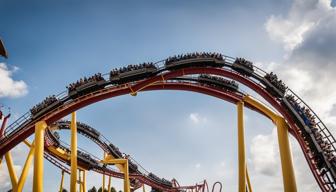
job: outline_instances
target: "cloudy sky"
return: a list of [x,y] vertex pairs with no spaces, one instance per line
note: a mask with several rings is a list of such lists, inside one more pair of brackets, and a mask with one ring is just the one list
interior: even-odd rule
[[[83,76],[99,72],[105,73],[116,67],[148,61],[157,61],[176,54],[197,51],[213,51],[236,57],[242,56],[251,60],[257,65],[268,71],[274,71],[317,112],[332,131],[336,134],[336,86],[334,85],[336,68],[336,15],[335,2],[328,0],[291,0],[229,1],[140,1],[123,1],[123,3],[110,1],[33,1],[29,2],[0,0],[0,35],[4,41],[9,53],[9,60],[0,58],[0,103],[10,107],[13,115],[12,121],[47,96],[65,90],[65,86]],[[193,184],[204,179],[210,182],[221,181],[226,191],[237,191],[236,109],[234,105],[203,95],[187,92],[161,91],[142,93],[136,97],[124,96],[104,101],[78,111],[78,120],[87,123],[100,131],[124,152],[129,153],[148,170],[168,179],[176,178],[182,184]],[[254,191],[283,191],[277,144],[276,132],[271,122],[259,114],[246,110],[246,131],[248,166]],[[291,139],[297,182],[299,191],[319,191],[296,142]],[[57,191],[60,180],[60,171],[45,161],[45,191]],[[20,145],[12,151],[17,171],[21,170],[27,150],[24,145]],[[10,184],[6,166],[0,167],[0,192],[10,188]],[[79,145],[96,155],[103,155],[96,146],[79,137]],[[93,173],[88,174],[88,187],[101,185],[101,177]],[[31,191],[31,175],[25,186],[25,191]],[[65,141],[69,141],[69,132],[64,132],[61,136]],[[120,180],[112,180],[118,189],[122,185]],[[69,177],[65,178],[68,188]]]

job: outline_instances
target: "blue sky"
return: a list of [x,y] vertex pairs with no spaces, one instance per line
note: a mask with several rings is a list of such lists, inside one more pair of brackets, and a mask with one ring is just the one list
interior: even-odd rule
[[[312,23],[324,23],[313,16],[303,14],[315,11],[326,18],[335,21],[334,10],[327,0],[316,1],[310,0],[311,7],[303,7],[300,0],[268,1],[264,0],[256,1],[125,1],[120,2],[108,1],[32,1],[28,2],[0,0],[0,35],[4,41],[9,53],[9,60],[0,59],[5,65],[11,79],[24,81],[26,93],[3,96],[0,102],[12,108],[12,112],[16,118],[47,96],[65,90],[65,86],[81,77],[99,72],[105,73],[116,67],[148,61],[157,61],[176,54],[198,51],[213,51],[236,57],[242,56],[252,60],[258,65],[270,70],[279,71],[281,77],[316,106],[319,106],[318,96],[309,93],[314,87],[303,88],[299,86],[318,77],[312,76],[309,72],[319,65],[312,65],[306,76],[296,79],[295,72],[306,74],[298,64],[293,62],[305,51],[304,45],[319,34],[319,25],[308,25]],[[235,106],[211,97],[194,93],[170,91],[140,93],[137,97],[125,96],[104,101],[78,111],[78,120],[86,123],[96,128],[125,152],[130,154],[146,168],[160,176],[169,179],[175,177],[183,184],[193,184],[206,178],[211,182],[221,180],[228,191],[237,190],[236,138],[236,117]],[[278,155],[274,154],[270,161],[276,172],[259,171],[254,152],[259,148],[252,148],[255,144],[273,141],[273,125],[265,118],[247,109],[246,126],[249,162],[253,184],[258,191],[277,190],[281,191],[282,184],[261,185],[263,181],[279,183],[274,177],[279,177]],[[45,187],[56,191],[60,178],[57,169],[46,163],[46,173]],[[324,106],[318,109],[331,123],[333,107]],[[80,137],[80,145],[89,151],[98,154],[95,146]],[[100,185],[100,178],[90,173],[89,185]],[[306,190],[303,185],[311,182],[312,176],[304,180],[299,180],[302,191]],[[302,161],[301,155],[294,146],[295,155]],[[1,182],[9,184],[2,172]],[[61,137],[68,140],[68,133],[63,133]],[[26,190],[30,191],[31,184],[28,180]],[[22,159],[15,159],[18,166],[22,163]],[[313,57],[317,58],[320,53],[315,50]],[[326,98],[332,101],[333,95],[329,94]],[[317,189],[313,184],[307,189]],[[266,150],[276,153],[273,148]],[[286,21],[293,25],[283,25]],[[308,170],[304,167],[296,171]],[[299,69],[291,71],[288,67]],[[329,65],[334,69],[335,63]],[[326,40],[331,36],[325,35]]]

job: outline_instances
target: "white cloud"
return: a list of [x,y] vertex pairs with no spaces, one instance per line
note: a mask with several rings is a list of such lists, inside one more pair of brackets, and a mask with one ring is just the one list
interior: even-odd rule
[[[265,24],[266,29],[271,39],[281,43],[286,51],[283,62],[272,63],[269,68],[277,73],[280,78],[285,80],[286,84],[307,102],[328,126],[331,131],[336,125],[336,118],[333,114],[333,110],[336,105],[336,88],[333,82],[336,82],[336,56],[334,53],[336,49],[336,9],[330,6],[331,0],[294,0],[290,10],[287,15],[272,15]],[[277,148],[275,140],[277,139],[274,132],[270,135],[259,136],[254,139],[254,144],[264,144],[260,150],[256,145],[251,148],[252,156],[255,156],[253,163],[257,172],[262,173],[271,173],[278,176],[281,172],[271,172],[270,168],[272,164],[279,165],[280,161],[276,156],[278,152],[274,153]],[[320,191],[316,183],[298,144],[292,141],[293,161],[294,161],[297,183],[299,191]],[[269,152],[271,157],[265,157],[265,165],[260,162],[261,158],[255,157],[263,154],[260,152]],[[274,191],[282,191],[281,189]]]
[[198,163],[196,165],[195,163],[195,168],[198,169],[202,166],[200,165],[202,164]]
[[278,154],[278,150],[276,144],[277,144],[276,139],[276,129],[273,129],[272,134],[270,135],[257,135],[257,136],[253,138],[252,143],[250,148],[251,152],[251,160],[255,170],[260,173],[271,176],[273,176],[277,173],[275,168],[277,163],[276,159]]
[[198,124],[207,122],[207,118],[205,117],[203,117],[197,113],[191,113],[189,116],[189,118],[194,124]]
[[329,0],[294,0],[293,4],[287,15],[271,16],[265,24],[267,31],[271,38],[281,42],[287,51],[285,58],[282,64],[272,65],[273,70],[278,74],[281,79],[284,79],[288,86],[296,92],[307,102],[324,121],[335,127],[334,118],[330,115],[332,112],[332,106],[336,104],[336,88],[334,85],[336,78],[335,74],[336,70],[336,56],[335,52],[336,48],[336,9],[332,7]]
[[266,24],[266,28],[268,32],[271,32],[270,37],[274,40],[279,41],[284,44],[286,50],[292,50],[296,46],[303,41],[303,34],[309,30],[314,24],[315,23],[309,22],[305,22],[298,26],[293,22],[288,21],[290,20],[285,20],[281,17],[271,16],[267,23]]
[[332,9],[330,0],[294,0],[291,8],[287,16],[283,17],[282,15],[276,16],[272,15],[268,20],[265,25],[267,31],[272,39],[281,42],[286,50],[292,50],[304,41],[304,35],[318,25],[329,13]]
[[0,63],[0,98],[3,97],[18,97],[26,95],[28,91],[27,88],[27,86],[25,82],[21,80],[20,81],[16,81],[12,79],[12,74],[18,70],[17,66],[10,70],[5,63]]
[[[20,144],[11,150],[11,154],[16,174],[19,180],[22,170],[22,169],[28,153],[28,148],[24,144]],[[0,171],[0,191],[7,191],[12,188],[12,186],[7,166],[5,159],[3,156],[3,160],[1,164]],[[33,175],[33,162],[30,167],[27,179],[24,186],[25,186],[24,189],[29,189],[29,191],[32,187]]]
[[[251,178],[254,183],[255,191],[270,191],[279,192],[283,190],[281,167],[276,128],[274,128],[271,134],[262,135],[258,135],[253,138],[252,143],[250,147],[251,157],[250,165],[248,166],[251,173]],[[301,149],[295,140],[292,138],[290,139],[293,158],[293,162],[296,179],[297,186],[299,191],[319,191],[319,187],[315,181],[313,176],[303,155]]]

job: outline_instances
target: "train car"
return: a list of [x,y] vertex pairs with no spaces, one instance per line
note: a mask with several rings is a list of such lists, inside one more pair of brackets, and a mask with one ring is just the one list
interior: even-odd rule
[[68,96],[72,99],[74,99],[80,96],[82,96],[91,92],[95,92],[96,91],[104,88],[107,83],[107,82],[104,78],[100,76],[98,80],[93,79],[86,82],[84,81],[80,83],[76,82],[79,84],[77,85],[70,85],[68,88]]
[[90,170],[91,169],[97,167],[98,167],[98,161],[97,163],[94,159],[93,160],[89,154],[82,152],[78,150],[77,153],[79,161],[79,164],[84,167],[85,167]]
[[99,162],[98,161],[96,167],[101,170],[105,169],[107,166],[106,164]]
[[122,158],[123,156],[118,147],[114,146],[111,142],[111,144],[109,144],[109,149],[112,155],[116,158]]
[[163,192],[163,191],[152,187],[150,192]]
[[169,187],[172,187],[173,185],[171,181],[167,180],[164,178],[160,179],[162,180],[162,184],[163,184]]
[[49,102],[45,100],[35,106],[31,109],[30,110],[32,117],[31,115],[32,120],[34,120],[40,117],[44,114],[45,114],[58,107],[62,105],[63,103],[64,102],[56,98],[55,98],[50,101]]
[[162,181],[159,177],[152,173],[149,173],[148,176],[149,178],[157,182],[161,183]]
[[56,147],[56,148],[60,146],[59,135],[57,137],[57,134],[59,133],[55,132],[54,133],[48,130],[45,134],[46,135],[45,140],[45,144],[47,147],[52,146]]
[[251,76],[254,73],[253,64],[251,61],[246,60],[243,58],[237,58],[234,62],[232,66],[232,70],[233,69],[242,74],[247,76]]
[[133,172],[137,172],[138,170],[138,166],[129,159],[128,158],[129,169]]
[[288,111],[295,117],[294,119],[296,123],[301,130],[302,137],[304,137],[311,151],[313,151],[317,159],[315,159],[318,165],[319,166],[326,163],[322,162],[324,161],[323,152],[322,148],[319,146],[318,142],[315,137],[311,127],[310,128],[311,124],[307,124],[304,119],[303,115],[303,111],[300,109],[298,105],[296,105],[289,96],[288,96],[284,98],[282,102],[284,103],[287,110]]
[[204,84],[221,88],[227,90],[233,91],[234,92],[238,91],[239,86],[235,81],[231,81],[220,77],[218,77],[207,75],[201,75],[198,77],[198,81],[202,84]]
[[147,65],[142,65],[144,66],[139,65],[131,67],[126,67],[125,69],[117,70],[112,70],[110,73],[110,80],[112,84],[120,84],[136,81],[154,76],[158,73],[158,71],[157,67],[153,64],[145,64]]
[[54,146],[58,147],[60,144],[60,136],[58,132],[54,131],[55,132],[50,131],[50,135],[55,138],[53,138],[54,142]]
[[79,123],[77,127],[79,132],[80,132],[88,136],[89,137],[93,138],[97,140],[98,140],[99,136],[100,136],[100,132],[99,132],[91,127],[85,124],[81,123]]
[[57,122],[55,122],[55,126],[59,127],[57,128],[61,130],[64,129],[69,129],[69,126],[68,125],[72,122],[68,121],[61,120]]
[[307,126],[303,118],[302,117],[302,113],[298,107],[293,102],[295,101],[291,101],[290,97],[288,96],[283,98],[282,102],[285,106],[286,110],[290,112],[294,117],[296,124],[300,125],[299,127],[306,132],[311,133],[311,129]]
[[272,95],[277,98],[283,98],[285,94],[285,90],[278,89],[276,86],[268,81],[266,80],[268,79],[264,79],[263,82],[263,83],[266,87],[266,91],[270,93]]
[[84,126],[85,130],[86,128],[85,133],[93,138],[98,139],[100,135],[100,132],[99,132],[91,127],[86,125]]
[[280,80],[278,80],[277,76],[271,72],[270,74],[266,74],[262,80],[261,82],[266,86],[266,90],[274,96],[278,98],[280,98],[284,97],[287,88],[286,85]]
[[77,128],[78,132],[80,132],[86,134],[87,131],[86,130],[83,126],[82,124],[77,124]]
[[198,57],[194,58],[190,58],[178,60],[174,60],[170,61],[168,58],[165,63],[165,68],[168,70],[175,70],[183,68],[192,67],[223,67],[225,62],[223,61],[225,60],[214,57]]

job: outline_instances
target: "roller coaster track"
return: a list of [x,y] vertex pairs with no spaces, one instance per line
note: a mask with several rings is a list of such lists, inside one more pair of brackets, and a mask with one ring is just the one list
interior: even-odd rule
[[[40,117],[33,119],[29,112],[25,114],[5,129],[5,135],[0,142],[0,155],[3,155],[29,136],[34,133],[34,124],[38,121],[43,120],[49,125],[74,111],[99,101],[118,96],[128,94],[137,95],[135,94],[142,91],[165,90],[183,90],[197,92],[220,98],[229,102],[234,103],[243,99],[242,94],[240,97],[236,95],[226,93],[208,88],[202,88],[191,83],[178,83],[174,78],[196,75],[197,74],[207,74],[225,77],[239,82],[252,89],[264,99],[278,112],[285,118],[290,127],[289,132],[295,137],[299,144],[309,166],[316,180],[322,191],[336,191],[336,182],[335,164],[327,157],[328,153],[336,154],[335,139],[326,126],[308,105],[290,89],[287,89],[283,97],[277,97],[268,90],[269,87],[274,87],[269,81],[264,78],[267,73],[253,65],[253,73],[249,76],[233,70],[234,58],[229,57],[225,57],[223,62],[224,66],[220,68],[214,67],[189,67],[173,70],[166,70],[164,64],[164,60],[156,63],[159,67],[159,73],[154,76],[133,82],[126,83],[119,85],[113,85],[109,83],[102,89],[90,92],[82,96],[72,99],[64,92],[57,96],[63,102],[62,105],[54,108],[50,111],[42,114]],[[298,104],[311,112],[316,120],[318,132],[322,135],[322,138],[331,144],[331,150],[327,151],[320,147],[310,128],[305,123],[303,119],[290,103],[285,96],[293,96]]]
[[[186,189],[199,191],[204,188],[204,184],[199,184],[187,186],[180,186],[176,187],[164,185],[160,182],[156,180],[151,178],[148,171],[146,170],[132,158],[127,154],[128,160],[137,165],[137,168],[132,170],[130,169],[130,177],[134,181],[130,183],[133,184],[133,190],[140,188],[142,184],[146,184],[158,190],[165,191],[181,191]],[[59,163],[55,159],[61,160],[63,163],[70,164],[70,151],[69,147],[54,136],[51,130],[47,130],[45,138],[45,142],[46,150],[45,157],[48,157],[49,161],[69,174],[69,169]],[[113,152],[114,149],[110,147],[112,143],[106,139],[103,135],[99,134],[99,138],[94,135],[100,132],[91,127],[83,123],[77,122],[78,133],[83,135],[88,138],[94,142],[107,154],[114,156],[114,158],[121,158],[126,156],[126,153],[120,156],[118,152]],[[92,167],[90,169],[100,173],[118,178],[122,178],[125,176],[119,171],[111,168],[107,166],[101,166],[99,158],[82,149],[78,149],[80,155],[84,153],[90,155],[90,158],[94,157],[95,166],[89,165],[84,161],[80,158],[77,159],[82,169],[90,170],[88,167]],[[50,129],[55,130],[69,130],[71,122],[69,121],[58,121],[53,124]],[[63,153],[62,155],[57,154],[55,151]]]

